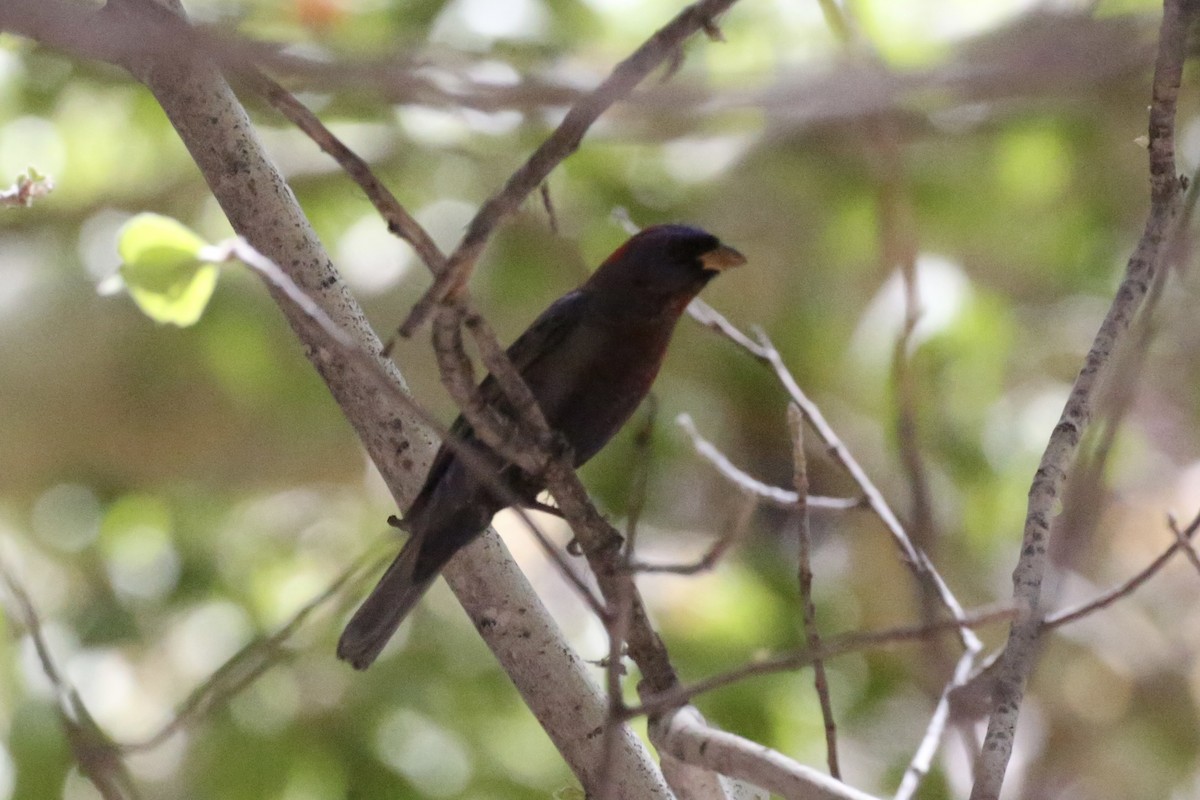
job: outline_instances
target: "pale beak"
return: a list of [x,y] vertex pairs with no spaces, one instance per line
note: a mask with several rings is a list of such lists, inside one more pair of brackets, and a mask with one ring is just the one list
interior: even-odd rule
[[723,244],[700,256],[699,260],[703,265],[704,269],[719,272],[745,264],[747,260],[738,250]]

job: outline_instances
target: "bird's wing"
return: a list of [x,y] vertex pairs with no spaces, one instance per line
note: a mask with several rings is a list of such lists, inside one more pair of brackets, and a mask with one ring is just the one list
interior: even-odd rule
[[575,290],[561,297],[545,310],[507,350],[507,355],[519,373],[526,375],[540,359],[557,351],[558,347],[586,318],[587,295],[582,290]]
[[[558,351],[560,346],[580,324],[585,317],[586,295],[577,289],[565,295],[550,306],[518,337],[506,352],[517,371],[524,376],[537,368],[539,364]],[[445,477],[454,458],[454,450],[443,443],[436,455],[425,481],[422,491],[414,501],[405,518],[412,517],[431,499],[432,491]],[[487,403],[507,413],[512,412],[496,379],[489,374],[479,386],[480,397]],[[461,414],[450,427],[448,437],[467,444],[477,443],[472,426]]]

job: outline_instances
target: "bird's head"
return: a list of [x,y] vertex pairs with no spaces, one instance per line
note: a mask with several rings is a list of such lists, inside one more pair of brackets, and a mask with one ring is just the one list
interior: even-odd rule
[[743,255],[704,230],[684,225],[668,224],[646,228],[632,237],[612,254],[593,274],[587,283],[588,288],[606,294],[612,293],[653,305],[679,311],[714,277],[722,271],[744,264],[746,260]]

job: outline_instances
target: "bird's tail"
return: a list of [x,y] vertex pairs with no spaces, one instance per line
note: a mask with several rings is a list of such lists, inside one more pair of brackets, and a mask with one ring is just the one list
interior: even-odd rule
[[406,544],[385,572],[372,592],[351,618],[338,641],[337,656],[361,671],[370,666],[390,639],[403,620],[421,598],[438,575],[436,569],[423,577],[417,577],[416,568],[421,545],[421,537],[413,536]]

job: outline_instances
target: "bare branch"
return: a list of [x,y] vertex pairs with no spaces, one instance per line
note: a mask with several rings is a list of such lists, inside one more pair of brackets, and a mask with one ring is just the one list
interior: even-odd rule
[[[824,417],[820,410],[801,389],[764,331],[757,331],[757,342],[751,341],[717,311],[708,305],[700,310],[701,322],[745,349],[752,356],[770,367],[791,399],[800,409],[829,452],[858,485],[864,494],[866,504],[881,520],[899,548],[905,562],[918,581],[932,585],[941,604],[954,616],[962,616],[962,607],[929,560],[915,548],[897,517],[879,491]],[[959,630],[961,646],[969,650],[979,647],[978,641],[965,625]]]
[[697,561],[685,564],[659,564],[628,560],[627,569],[634,572],[675,574],[680,575],[691,575],[712,569],[726,553],[745,540],[753,514],[759,505],[755,495],[742,492],[742,501],[734,511],[734,519],[727,529]]
[[387,224],[389,231],[407,241],[426,264],[436,273],[444,267],[445,258],[430,235],[407,211],[395,196],[372,171],[367,163],[342,142],[307,108],[281,86],[257,70],[246,69],[241,75],[279,111],[332,157],[360,187]]
[[682,11],[616,67],[600,85],[572,106],[559,126],[508,180],[502,189],[484,204],[471,222],[463,239],[450,257],[447,269],[436,277],[433,284],[415,306],[399,329],[402,336],[411,336],[445,298],[463,289],[492,232],[501,221],[512,214],[529,194],[544,182],[554,168],[577,149],[590,127],[608,108],[628,95],[640,82],[679,48],[686,39],[699,30],[708,30],[717,16],[727,10],[737,0],[700,0]]
[[687,311],[691,317],[702,325],[723,335],[761,361],[769,363],[768,356],[766,350],[756,342],[731,323],[715,309],[701,298],[697,297],[687,306]]
[[1176,108],[1188,33],[1192,26],[1195,5],[1181,0],[1165,1],[1154,78],[1148,130],[1151,207],[1142,237],[1129,261],[1124,278],[1089,351],[1058,422],[1048,442],[1031,487],[1019,558],[1013,574],[1014,603],[1018,612],[999,662],[988,730],[976,764],[976,779],[970,800],[998,800],[1011,753],[1026,683],[1036,661],[1038,637],[1042,627],[1041,588],[1046,565],[1054,508],[1093,414],[1096,384],[1111,370],[1110,353],[1120,344],[1167,253],[1167,247],[1180,207],[1180,186],[1174,158],[1174,131]]

